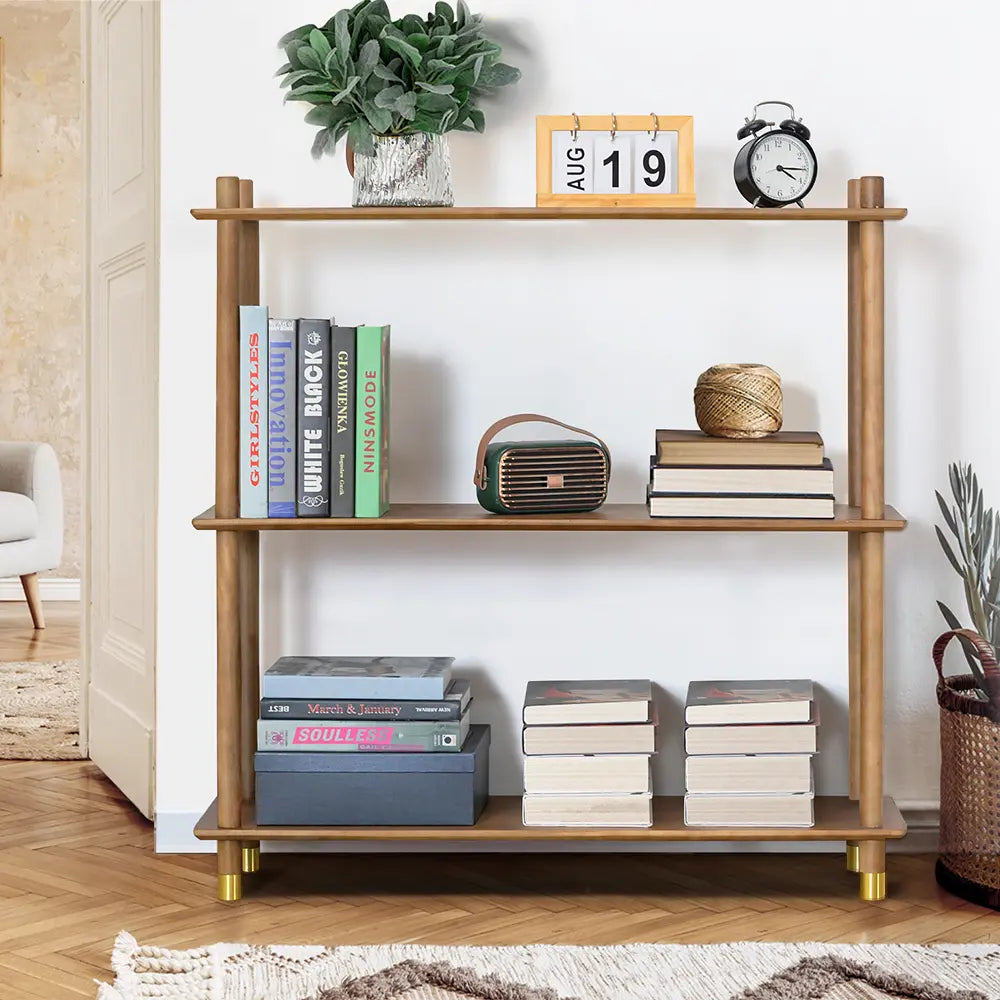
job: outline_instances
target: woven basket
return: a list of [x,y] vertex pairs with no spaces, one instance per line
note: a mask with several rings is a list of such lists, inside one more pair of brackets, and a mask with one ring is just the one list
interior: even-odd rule
[[695,414],[698,425],[707,435],[730,438],[760,438],[776,432],[782,427],[782,394],[780,376],[769,367],[757,364],[724,364],[711,367],[699,376],[694,392]]
[[[941,769],[940,852],[936,867],[936,877],[939,884],[953,894],[980,905],[1000,910],[1000,677],[993,649],[981,636],[969,629],[945,632],[933,645],[933,660],[939,676],[937,692],[941,721]],[[945,648],[955,635],[968,639],[979,652],[991,698],[987,703],[969,693],[976,685],[972,674],[945,677],[942,664]]]

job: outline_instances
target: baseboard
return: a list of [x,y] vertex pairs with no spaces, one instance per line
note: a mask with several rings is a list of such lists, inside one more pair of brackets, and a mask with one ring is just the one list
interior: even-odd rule
[[[284,853],[452,853],[666,853],[842,853],[844,848],[843,842],[735,843],[679,843],[581,844],[570,842],[517,842],[455,843],[430,841],[425,843],[418,842],[367,844],[354,842],[264,843],[263,850]],[[889,853],[936,853],[938,848],[939,808],[937,802],[897,802],[908,825],[908,834],[902,841],[888,841]],[[161,854],[184,853],[210,853],[215,851],[215,842],[197,840],[191,832],[201,813],[157,813],[155,820],[155,852]]]
[[[80,602],[81,590],[81,581],[77,578],[39,577],[39,589],[42,602]],[[19,578],[12,577],[0,579],[0,601],[24,601],[23,589]]]

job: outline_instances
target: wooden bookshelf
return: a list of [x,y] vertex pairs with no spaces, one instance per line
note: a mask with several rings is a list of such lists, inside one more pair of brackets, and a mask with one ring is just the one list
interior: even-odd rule
[[[849,181],[846,207],[769,210],[745,208],[519,208],[386,209],[254,207],[252,182],[232,177],[217,178],[215,208],[191,210],[194,217],[217,223],[217,391],[215,504],[193,520],[197,529],[215,531],[217,558],[217,798],[196,826],[196,836],[217,842],[220,899],[235,900],[242,895],[242,875],[258,868],[260,841],[492,841],[549,842],[846,841],[848,869],[859,874],[861,898],[871,901],[885,898],[885,841],[905,835],[905,825],[893,801],[882,794],[883,696],[884,535],[904,528],[905,520],[884,501],[884,223],[905,218],[906,209],[884,207],[883,178],[871,176]],[[474,504],[398,504],[381,519],[241,519],[238,515],[239,378],[238,305],[259,303],[259,228],[261,222],[538,222],[627,220],[738,222],[839,222],[847,227],[847,505],[838,505],[834,519],[653,519],[642,504],[608,504],[592,514],[501,516],[489,514]],[[656,797],[652,829],[523,828],[518,797],[494,796],[474,827],[266,827],[255,824],[253,758],[259,695],[259,533],[290,530],[537,531],[700,531],[843,532],[846,537],[848,581],[849,717],[849,796],[816,798],[816,825],[808,829],[685,827],[680,797]]]
[[608,503],[591,513],[530,515],[500,515],[487,512],[477,504],[394,504],[382,518],[285,518],[263,519],[218,518],[213,506],[192,520],[194,527],[201,530],[252,531],[324,530],[347,531],[425,530],[476,531],[639,531],[643,532],[686,531],[740,532],[751,531],[792,532],[857,532],[902,530],[907,523],[894,508],[886,506],[879,518],[864,518],[859,507],[837,505],[833,519],[779,518],[651,518],[644,504]]
[[253,803],[244,803],[240,824],[235,830],[219,827],[217,805],[214,801],[195,827],[195,836],[202,840],[349,841],[461,841],[466,842],[565,841],[641,843],[675,841],[690,842],[713,841],[837,841],[863,837],[876,837],[881,840],[901,838],[906,832],[906,825],[892,799],[883,799],[883,823],[876,831],[860,826],[857,803],[846,797],[817,797],[815,801],[815,824],[812,828],[686,827],[683,820],[683,796],[655,796],[653,802],[653,827],[644,828],[524,827],[521,821],[521,798],[517,796],[492,796],[478,822],[472,826],[446,827],[327,827],[265,826],[255,823]]

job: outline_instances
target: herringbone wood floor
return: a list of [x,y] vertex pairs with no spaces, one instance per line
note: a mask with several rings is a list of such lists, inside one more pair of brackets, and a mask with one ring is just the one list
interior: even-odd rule
[[[93,998],[93,978],[109,978],[109,949],[115,933],[124,927],[143,941],[184,948],[219,940],[298,943],[418,942],[452,944],[691,942],[766,940],[1000,942],[998,915],[946,895],[933,883],[933,858],[895,855],[889,859],[890,899],[874,906],[856,900],[857,878],[845,873],[840,855],[660,855],[602,856],[538,855],[372,856],[264,855],[262,874],[247,880],[247,898],[235,905],[216,902],[213,856],[154,856],[151,828],[89,762],[0,762],[0,998]],[[4,611],[0,616],[0,658],[9,658],[3,646]],[[39,656],[48,656],[44,637],[37,642]]]

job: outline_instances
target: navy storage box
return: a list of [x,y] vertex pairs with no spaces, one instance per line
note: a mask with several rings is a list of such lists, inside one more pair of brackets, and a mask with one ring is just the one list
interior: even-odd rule
[[488,797],[490,726],[473,725],[460,753],[359,752],[259,752],[255,754],[257,823],[266,825],[341,826],[452,826],[475,825]]

